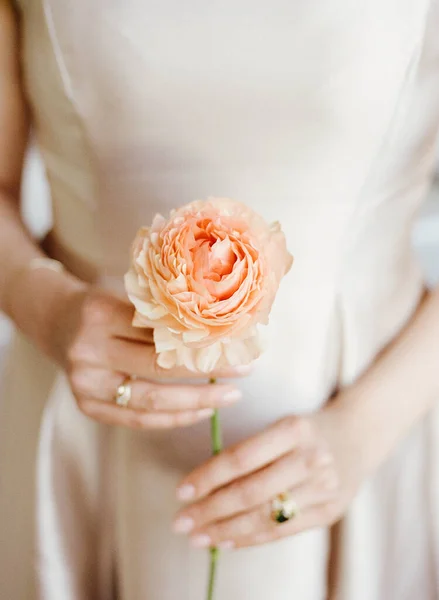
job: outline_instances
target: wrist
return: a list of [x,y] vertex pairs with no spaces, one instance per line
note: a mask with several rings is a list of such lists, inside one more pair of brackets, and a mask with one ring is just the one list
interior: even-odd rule
[[402,421],[400,411],[389,399],[389,391],[380,377],[375,377],[373,373],[367,373],[354,384],[341,391],[333,402],[332,410],[336,410],[343,425],[343,434],[347,435],[350,446],[357,455],[357,459],[365,478],[373,473],[392,453],[405,433],[407,428]]
[[360,390],[354,385],[339,392],[337,396],[323,409],[335,422],[338,435],[342,436],[344,444],[355,462],[360,479],[364,479],[372,474],[386,457],[388,445],[385,432],[379,431],[375,418],[379,416],[373,411],[373,403],[363,396]]
[[33,264],[38,268],[32,268],[32,262],[16,270],[11,276],[8,283],[5,287],[4,300],[5,311],[20,330],[48,355],[56,359],[59,333],[59,325],[64,313],[64,307],[69,304],[72,297],[84,291],[87,287],[85,283],[63,270],[50,267],[49,259],[43,259],[40,265]]
[[437,342],[439,334],[439,292],[426,295],[400,333],[380,353],[371,365],[354,384],[341,392],[338,398],[339,405],[349,416],[350,430],[368,446],[370,468],[374,469],[391,455],[416,422],[424,416],[434,405],[437,400],[439,390],[437,374],[437,366],[439,362],[439,347]]

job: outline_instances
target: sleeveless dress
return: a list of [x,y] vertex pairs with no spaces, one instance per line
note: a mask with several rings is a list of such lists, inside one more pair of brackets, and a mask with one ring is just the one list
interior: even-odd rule
[[[267,334],[269,347],[250,377],[241,383],[246,401],[222,412],[227,444],[243,439],[287,414],[307,413],[321,409],[335,388],[351,384],[410,318],[423,292],[423,275],[411,248],[411,229],[431,179],[439,114],[439,3],[426,0],[323,0],[315,3],[302,0],[185,0],[20,0],[23,79],[51,189],[57,254],[73,272],[95,272],[98,284],[118,292],[127,266],[130,242],[139,226],[150,223],[154,214],[209,195],[231,197],[248,204],[269,220],[280,219],[296,261],[277,297]],[[182,431],[138,432],[101,426],[79,413],[64,376],[18,334],[10,351],[0,393],[0,597],[9,600],[205,600],[207,552],[188,548],[188,541],[171,533],[177,480],[209,456],[209,429],[206,422]],[[439,414],[434,410],[408,437],[373,478],[366,482],[341,523],[334,572],[329,586],[330,531],[319,528],[266,546],[223,554],[218,581],[217,600],[433,600],[439,597]]]

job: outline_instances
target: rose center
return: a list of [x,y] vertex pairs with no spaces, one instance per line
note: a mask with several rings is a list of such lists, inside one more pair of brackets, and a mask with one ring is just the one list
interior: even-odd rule
[[200,227],[193,237],[195,242],[192,248],[193,261],[198,278],[214,281],[219,281],[224,277],[232,273],[237,258],[229,238],[226,236],[222,239],[205,227]]

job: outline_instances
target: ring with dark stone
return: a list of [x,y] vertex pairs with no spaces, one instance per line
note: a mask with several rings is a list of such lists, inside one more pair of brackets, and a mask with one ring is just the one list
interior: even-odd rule
[[297,504],[292,498],[288,492],[280,494],[272,501],[271,512],[271,516],[273,521],[279,524],[284,523],[296,517],[299,512]]

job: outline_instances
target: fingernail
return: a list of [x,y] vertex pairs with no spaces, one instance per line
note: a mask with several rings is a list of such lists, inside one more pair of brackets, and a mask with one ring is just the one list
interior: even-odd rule
[[197,416],[200,418],[207,418],[213,416],[214,412],[214,409],[208,408],[204,409],[201,409],[197,411]]
[[218,545],[218,548],[225,550],[228,550],[234,548],[235,544],[232,540],[227,540],[222,542],[221,541]]
[[191,541],[192,546],[196,547],[197,548],[205,548],[210,546],[211,544],[211,539],[209,536],[205,535],[197,535],[192,537],[190,541]]
[[241,399],[242,399],[242,392],[239,390],[233,390],[228,392],[223,396],[221,400],[223,404],[231,404]]
[[192,530],[194,526],[194,522],[192,518],[188,517],[183,517],[183,516],[176,519],[173,524],[173,528],[174,532],[179,533],[188,533]]
[[192,499],[194,497],[195,493],[195,489],[193,485],[189,484],[186,484],[177,489],[177,496],[179,500],[184,501],[188,501]]

